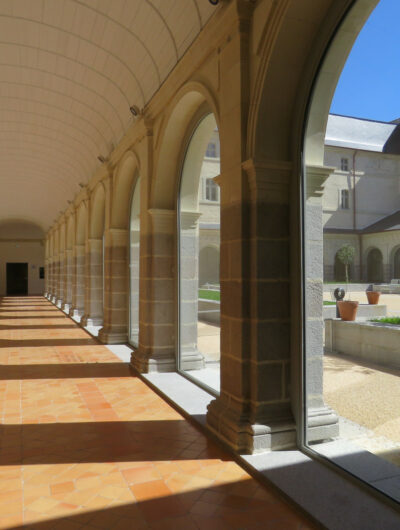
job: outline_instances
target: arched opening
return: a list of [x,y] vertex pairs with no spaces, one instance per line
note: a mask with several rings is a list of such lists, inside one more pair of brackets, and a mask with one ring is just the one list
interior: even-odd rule
[[140,291],[139,287],[140,269],[140,178],[138,178],[135,185],[131,201],[130,220],[130,245],[129,250],[130,254],[129,261],[129,265],[130,273],[129,277],[130,283],[129,310],[129,341],[133,346],[137,348],[139,344],[139,295]]
[[[344,263],[340,260],[338,255],[339,251],[335,254],[334,269],[334,280],[337,282],[342,282],[346,281],[346,268]],[[349,281],[352,281],[354,277],[354,265],[355,264],[351,263],[348,268]]]
[[[376,246],[383,248],[388,244],[383,231],[399,200],[392,191],[398,188],[398,177],[394,169],[398,163],[398,152],[393,152],[391,138],[398,126],[396,118],[379,120],[370,115],[375,111],[373,97],[364,99],[371,107],[363,106],[361,115],[357,106],[361,92],[354,82],[355,58],[372,72],[366,43],[371,43],[371,34],[378,36],[383,27],[376,10],[365,26],[366,21],[378,3],[380,8],[385,2],[359,0],[345,13],[325,53],[315,80],[308,110],[303,153],[303,170],[304,180],[302,201],[304,229],[303,257],[304,261],[304,324],[305,338],[303,347],[305,408],[303,448],[311,454],[318,453],[368,483],[366,467],[369,458],[378,468],[385,469],[389,462],[381,462],[380,458],[399,464],[387,455],[380,437],[383,432],[392,440],[387,424],[395,420],[395,416],[373,423],[367,412],[371,406],[380,407],[382,395],[373,388],[372,379],[384,377],[385,361],[382,351],[388,356],[391,341],[385,327],[381,336],[379,327],[366,321],[367,310],[375,317],[379,316],[378,308],[366,307],[365,285],[354,286],[338,308],[351,307],[359,311],[350,318],[343,313],[340,320],[328,305],[332,303],[332,289],[322,282],[323,256],[329,256],[330,264],[338,240],[349,237],[349,243],[342,246],[344,264],[335,256],[335,280],[344,281],[346,262],[353,279],[363,276],[371,283],[384,282],[383,254]],[[341,83],[353,81],[354,97],[340,100],[336,96],[331,107],[333,93],[342,93],[343,85],[338,83],[344,64],[360,32],[354,52],[348,60],[352,67],[344,69]],[[364,428],[370,429],[368,434],[373,442],[367,443],[360,434]],[[354,373],[363,374],[355,383]],[[339,106],[346,107],[350,110],[340,112]],[[388,179],[384,185],[380,185],[383,176]],[[379,484],[370,484],[383,492]],[[372,145],[373,129],[377,135]],[[371,379],[366,377],[366,365]]]
[[392,278],[395,279],[400,279],[400,246],[395,252],[393,258],[393,274]]
[[87,280],[85,284],[85,314],[82,319],[82,324],[86,326],[98,327],[102,325],[103,321],[104,266],[104,236],[105,214],[105,192],[101,182],[94,191],[91,200],[89,216],[89,236],[86,243],[86,256],[85,265],[87,269]]
[[[178,201],[179,239],[179,350],[178,368],[185,373],[189,372],[196,382],[207,385],[215,391],[219,391],[220,333],[220,301],[219,268],[220,222],[219,190],[216,178],[220,172],[219,149],[219,137],[215,117],[210,113],[201,118],[192,134],[186,151],[182,170]],[[209,241],[213,243],[210,251]]]
[[73,279],[73,251],[75,235],[75,225],[74,218],[71,214],[67,221],[66,245],[65,256],[65,295],[63,307],[64,311],[68,313],[72,305]]
[[74,270],[73,279],[72,307],[69,315],[79,320],[83,316],[85,303],[85,253],[87,222],[87,209],[83,201],[81,202],[78,208],[76,216],[76,231],[75,242],[73,252],[73,268]]
[[380,250],[376,248],[369,250],[367,257],[367,281],[373,283],[378,283],[383,282],[384,277],[383,272],[383,258],[382,254]]

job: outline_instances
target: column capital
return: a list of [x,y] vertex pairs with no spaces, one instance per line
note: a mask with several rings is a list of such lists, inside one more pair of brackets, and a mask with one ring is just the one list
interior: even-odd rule
[[251,197],[255,198],[259,196],[268,196],[269,202],[287,203],[289,198],[290,186],[290,179],[293,169],[293,165],[291,161],[272,160],[258,160],[253,158],[247,160],[242,163],[242,167],[247,175],[250,192]]
[[164,233],[170,233],[173,229],[175,221],[175,210],[165,209],[149,209],[148,211],[151,217],[154,231]]
[[325,183],[330,174],[334,172],[335,168],[326,166],[314,165],[307,165],[305,170],[306,188],[306,198],[308,199],[311,197],[318,198],[322,197],[324,190]]

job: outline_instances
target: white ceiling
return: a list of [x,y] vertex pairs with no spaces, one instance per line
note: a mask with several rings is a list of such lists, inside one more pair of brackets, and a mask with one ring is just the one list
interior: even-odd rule
[[160,86],[215,10],[208,0],[0,0],[0,219],[19,219],[34,222],[46,230],[78,191],[80,182],[86,183],[99,164],[98,155],[107,156],[132,122],[129,106],[135,104],[141,109]]

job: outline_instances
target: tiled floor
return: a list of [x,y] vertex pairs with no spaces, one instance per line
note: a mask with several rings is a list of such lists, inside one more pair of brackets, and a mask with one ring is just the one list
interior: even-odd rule
[[118,530],[136,529],[182,530],[265,529],[285,530],[313,528],[312,524],[276,495],[255,481],[224,452],[189,423],[131,372],[130,368],[42,297],[8,298],[0,300],[0,462],[0,528],[63,529],[93,528]]

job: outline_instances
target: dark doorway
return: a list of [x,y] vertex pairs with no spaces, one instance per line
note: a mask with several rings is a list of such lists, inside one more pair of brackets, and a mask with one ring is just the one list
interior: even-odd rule
[[28,295],[28,263],[7,263],[6,266],[7,291],[7,295]]

